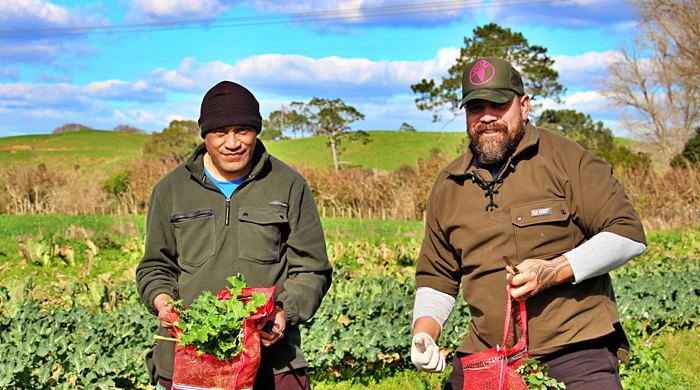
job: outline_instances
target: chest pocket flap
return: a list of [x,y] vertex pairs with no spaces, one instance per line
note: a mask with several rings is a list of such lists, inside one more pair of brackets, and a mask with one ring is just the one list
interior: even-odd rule
[[252,208],[244,207],[239,209],[238,249],[240,258],[253,261],[266,263],[279,261],[282,247],[282,229],[288,222],[288,218],[285,210],[276,208]]
[[268,208],[247,208],[239,210],[239,221],[244,222],[249,222],[262,225],[284,223],[288,223],[288,218],[285,211]]
[[511,207],[511,218],[515,236],[518,255],[521,260],[528,258],[537,258],[550,259],[573,248],[573,229],[569,210],[565,200],[557,199],[550,199]]
[[565,200],[548,200],[544,201],[540,201],[518,206],[511,208],[511,214],[512,224],[519,227],[529,226],[535,224],[550,223],[568,220],[570,216],[568,207]]
[[179,262],[185,265],[196,267],[200,266],[205,260],[214,255],[215,249],[216,237],[214,217],[214,213],[212,209],[203,209],[201,210],[188,211],[176,213],[171,215],[170,222],[174,229]]

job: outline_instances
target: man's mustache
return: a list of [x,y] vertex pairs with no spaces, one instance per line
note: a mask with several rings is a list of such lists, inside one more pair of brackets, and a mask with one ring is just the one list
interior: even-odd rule
[[507,132],[508,129],[506,124],[498,122],[493,122],[495,123],[491,123],[485,124],[481,123],[474,126],[474,130],[476,134],[480,134],[484,132],[491,132],[495,131],[502,132]]

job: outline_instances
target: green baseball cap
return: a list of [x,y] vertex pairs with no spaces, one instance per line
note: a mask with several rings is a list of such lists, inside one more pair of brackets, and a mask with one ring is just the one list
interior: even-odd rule
[[510,63],[502,58],[492,57],[482,57],[468,64],[463,73],[462,78],[462,98],[460,104],[460,109],[469,101],[477,99],[482,99],[498,103],[505,103],[511,100],[514,94],[525,95],[522,79],[520,73],[512,67]]

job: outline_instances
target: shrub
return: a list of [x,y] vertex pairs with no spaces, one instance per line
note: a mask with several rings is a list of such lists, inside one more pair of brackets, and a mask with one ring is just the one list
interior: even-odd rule
[[401,132],[416,132],[416,128],[409,124],[410,123],[403,122],[400,127],[399,130]]
[[122,124],[122,125],[115,126],[113,130],[114,132],[127,133],[142,134],[146,134],[145,130],[130,125]]
[[43,214],[56,212],[56,197],[60,189],[68,184],[66,175],[48,168],[43,163],[35,167],[19,164],[13,164],[10,168],[0,171],[0,186],[3,190],[0,197],[3,201],[3,212],[19,214],[26,214],[30,213]]
[[102,188],[114,201],[116,206],[109,211],[119,214],[125,213],[134,214],[138,214],[147,212],[147,208],[152,188],[161,177],[174,167],[176,161],[163,162],[145,158],[141,158],[127,165],[124,169],[116,173],[102,183]]
[[692,165],[697,165],[700,160],[700,128],[696,128],[696,135],[687,141],[683,150],[681,153],[673,158],[670,163],[672,167],[687,168]]
[[188,120],[172,120],[170,124],[159,133],[154,133],[150,138],[144,147],[143,154],[145,158],[153,159],[168,163],[173,161],[178,162],[182,162],[191,154],[193,150],[201,141],[199,127],[196,121]]
[[649,155],[641,153],[635,153],[623,145],[615,145],[612,131],[604,126],[603,121],[594,122],[590,115],[581,113],[575,110],[565,109],[558,110],[548,109],[543,111],[536,121],[537,126],[545,128],[565,136],[575,141],[598,157],[615,166],[633,167],[638,166],[649,166],[651,162]]
[[53,130],[53,133],[56,134],[72,132],[84,131],[93,130],[91,127],[84,125],[76,123],[69,123],[58,127]]

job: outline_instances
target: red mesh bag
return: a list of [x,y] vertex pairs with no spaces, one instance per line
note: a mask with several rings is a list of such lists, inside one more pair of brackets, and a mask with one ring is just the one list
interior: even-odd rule
[[[241,296],[236,298],[244,302],[253,298],[251,293],[256,292],[265,294],[267,299],[265,304],[243,322],[241,331],[244,350],[234,357],[224,360],[218,360],[215,356],[205,353],[199,356],[194,346],[190,345],[186,346],[175,345],[175,358],[172,390],[225,389],[237,390],[252,389],[260,363],[260,333],[256,326],[257,320],[271,313],[274,306],[273,296],[276,286],[269,288],[244,288]],[[221,290],[217,295],[220,300],[230,299],[231,293],[227,290]],[[176,328],[173,336],[177,337],[181,330]]]
[[[462,364],[464,377],[463,390],[528,390],[523,380],[515,370],[522,365],[522,358],[528,358],[527,345],[527,316],[525,302],[521,301],[514,313],[512,305],[512,298],[510,292],[510,285],[507,289],[507,300],[503,343],[499,346],[460,358]],[[515,336],[510,324],[512,316],[516,318],[516,326],[520,329],[521,335],[517,343],[510,348],[506,345],[511,345]]]

